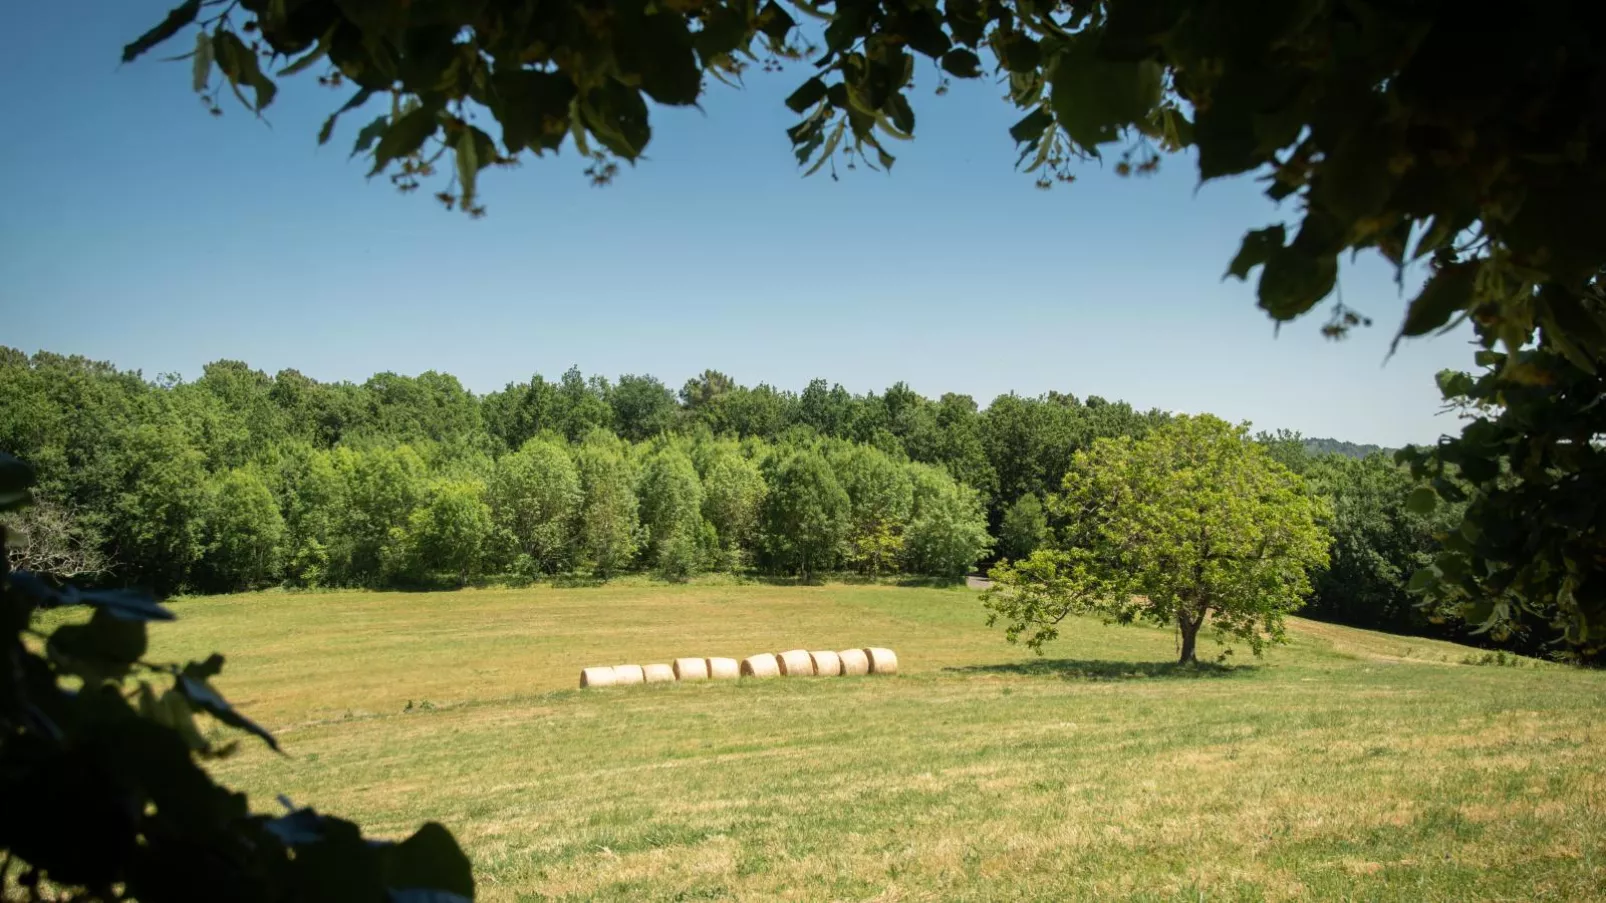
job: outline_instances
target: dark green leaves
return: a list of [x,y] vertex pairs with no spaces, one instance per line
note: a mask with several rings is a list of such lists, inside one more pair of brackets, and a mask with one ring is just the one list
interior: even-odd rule
[[256,735],[276,751],[280,751],[277,741],[269,732],[239,713],[201,677],[182,672],[177,677],[176,687],[192,705],[207,712],[223,723]]
[[1417,514],[1431,514],[1438,504],[1438,495],[1430,486],[1419,486],[1413,490],[1407,498],[1406,505],[1407,509]]
[[370,175],[377,175],[393,160],[414,154],[421,148],[426,140],[435,133],[439,125],[437,109],[427,106],[418,106],[388,124],[373,154],[375,162]]
[[1246,280],[1250,272],[1257,266],[1263,265],[1277,252],[1283,248],[1286,238],[1286,231],[1283,224],[1277,224],[1272,226],[1252,231],[1246,234],[1239,251],[1231,263],[1226,274],[1237,278],[1241,281]]
[[1044,109],[1039,107],[1013,125],[1009,131],[1010,136],[1018,143],[1036,142],[1041,139],[1043,133],[1054,121],[1052,116]]
[[1014,73],[1025,73],[1034,72],[1042,64],[1042,54],[1038,42],[1027,35],[1017,31],[999,33],[993,38],[992,45],[1005,69]]
[[82,590],[73,585],[57,588],[33,573],[17,571],[9,575],[12,588],[39,601],[42,607],[85,605],[105,610],[110,614],[128,620],[150,621],[175,619],[171,612],[157,604],[150,594],[131,589]]
[[[212,40],[217,65],[234,88],[242,103],[259,113],[271,103],[276,93],[276,85],[261,71],[256,54],[231,32],[219,30]],[[250,87],[254,93],[254,104],[246,101],[239,91],[241,84]]]
[[1290,320],[1307,311],[1331,291],[1336,281],[1337,269],[1337,255],[1307,253],[1296,246],[1287,246],[1274,251],[1265,261],[1258,288],[1259,306],[1279,321]]
[[783,42],[796,24],[795,20],[773,0],[769,0],[760,10],[757,19],[757,29],[775,42]]
[[960,78],[971,79],[981,77],[980,58],[972,51],[962,48],[954,48],[941,57],[941,67],[950,74]]
[[804,81],[787,99],[787,109],[793,112],[808,112],[814,105],[825,99],[825,83],[818,77]]
[[611,81],[589,92],[580,105],[580,112],[590,132],[612,152],[628,160],[635,160],[650,142],[651,134],[646,105],[637,91],[616,81]]
[[208,86],[214,61],[213,49],[210,37],[206,31],[197,29],[195,50],[192,59],[192,87],[195,92],[200,93],[205,91]]
[[1465,261],[1441,267],[1426,284],[1409,306],[1400,334],[1404,336],[1420,336],[1439,328],[1446,324],[1454,313],[1470,306],[1474,286],[1481,264],[1476,261]]
[[389,117],[383,115],[373,120],[358,133],[351,155],[353,157],[368,150],[385,134],[389,124]]
[[163,21],[123,48],[122,55],[122,62],[129,63],[155,46],[172,37],[196,19],[201,7],[201,0],[187,0],[183,3],[170,11]]
[[503,142],[510,154],[528,148],[537,152],[558,147],[570,130],[570,109],[576,93],[575,84],[565,75],[516,68],[506,69],[498,67],[491,79],[493,91],[489,104],[503,128]]
[[88,623],[63,625],[52,634],[48,644],[51,657],[67,672],[79,675],[87,681],[116,680],[127,674],[131,665],[144,655],[147,647],[145,622],[119,618],[104,609],[97,609]]
[[639,18],[623,18],[616,25],[615,52],[625,70],[639,76],[642,90],[658,102],[671,105],[689,105],[695,102],[701,91],[702,74],[693,50],[692,38],[683,16],[666,12],[646,15]]
[[465,901],[473,899],[475,890],[471,864],[449,832],[439,824],[431,822],[423,825],[412,836],[384,853],[384,881],[392,890],[393,900],[398,892],[417,895],[432,891],[436,894],[406,898],[443,903],[446,899],[441,894],[451,894]]
[[361,106],[371,98],[374,92],[366,87],[357,91],[340,109],[327,118],[320,130],[318,137],[318,144],[325,144],[332,135],[333,129],[339,117],[344,113]]
[[808,80],[789,96],[785,100],[787,107],[797,114],[804,114],[827,96],[827,87],[824,81],[816,76]]
[[1407,591],[1413,593],[1422,593],[1438,581],[1438,574],[1431,568],[1421,568],[1413,573],[1406,587]]
[[0,452],[0,511],[13,510],[27,505],[31,499],[29,488],[33,485],[35,478],[32,468],[25,463],[9,454]]
[[1160,99],[1163,72],[1154,61],[1110,61],[1102,58],[1090,39],[1082,38],[1067,43],[1055,62],[1052,73],[1052,104],[1056,117],[1068,136],[1085,150],[1094,151],[1097,145],[1117,140],[1121,129],[1146,118]]

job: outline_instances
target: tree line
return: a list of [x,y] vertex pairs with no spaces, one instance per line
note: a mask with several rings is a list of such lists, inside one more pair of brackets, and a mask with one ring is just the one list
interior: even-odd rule
[[[386,587],[512,576],[611,575],[640,569],[676,579],[705,571],[959,575],[980,564],[1023,559],[1077,526],[1047,503],[1061,490],[1075,456],[1101,438],[1142,438],[1171,417],[1095,397],[1001,395],[983,407],[967,395],[926,398],[903,384],[860,395],[820,379],[795,392],[764,385],[748,387],[710,369],[676,391],[652,376],[588,377],[573,368],[554,380],[538,376],[479,397],[446,373],[378,374],[362,383],[320,382],[289,369],[270,375],[233,360],[210,363],[196,380],[144,376],[80,357],[0,350],[0,446],[33,463],[39,474],[38,503],[15,518],[12,559],[62,576],[134,583],[162,591],[222,592],[270,585]],[[1313,452],[1346,444],[1280,432],[1255,439],[1331,504],[1329,565],[1315,572],[1304,614],[1369,627],[1450,635],[1462,628],[1434,623],[1405,589],[1412,572],[1429,563],[1459,512],[1447,505],[1420,514],[1407,504],[1416,483],[1390,456]]]

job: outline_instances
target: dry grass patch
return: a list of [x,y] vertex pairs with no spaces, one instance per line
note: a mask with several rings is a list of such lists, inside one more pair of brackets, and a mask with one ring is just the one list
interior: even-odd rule
[[[289,758],[254,749],[216,767],[268,809],[275,792],[359,820],[380,834],[399,834],[426,818],[451,825],[475,860],[483,898],[494,901],[644,899],[767,900],[1606,900],[1606,770],[1598,754],[1606,735],[1606,676],[1569,670],[1456,666],[1467,649],[1297,622],[1292,643],[1253,667],[1177,671],[1169,632],[1079,623],[1039,661],[986,630],[972,592],[885,587],[637,586],[436,594],[268,594],[178,603],[179,623],[156,631],[157,657],[224,651],[231,657],[220,687],[282,736]],[[579,668],[605,661],[664,661],[689,652],[732,656],[801,644],[817,649],[896,648],[899,675],[811,681],[701,681],[584,692],[572,689]]]

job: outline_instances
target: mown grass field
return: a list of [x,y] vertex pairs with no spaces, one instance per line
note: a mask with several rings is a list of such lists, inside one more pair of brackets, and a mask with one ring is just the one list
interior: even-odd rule
[[[180,622],[155,629],[152,658],[228,654],[220,689],[281,738],[287,758],[253,746],[217,769],[271,812],[275,793],[362,822],[372,833],[395,836],[428,819],[448,824],[474,858],[482,900],[521,900],[1580,900],[1606,897],[1606,675],[1551,667],[1468,666],[1466,648],[1296,621],[1290,645],[1235,670],[1174,671],[1175,637],[1163,630],[1078,624],[1040,660],[986,628],[974,591],[870,586],[632,585],[438,593],[261,594],[176,601]],[[886,644],[900,653],[900,675],[573,690],[582,665]]]

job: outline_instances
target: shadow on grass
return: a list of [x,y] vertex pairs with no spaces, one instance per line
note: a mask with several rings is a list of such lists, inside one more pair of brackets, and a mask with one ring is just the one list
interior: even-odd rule
[[1056,677],[1065,680],[1108,681],[1145,679],[1191,679],[1240,677],[1249,676],[1260,669],[1254,665],[1226,665],[1210,662],[1183,665],[1176,662],[1137,662],[1061,659],[1038,659],[1024,662],[948,667],[944,671],[962,674],[1000,674],[1039,677]]

